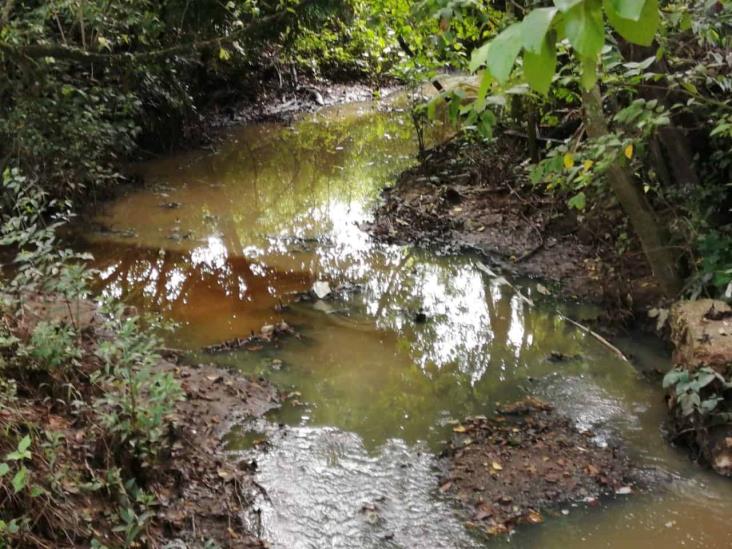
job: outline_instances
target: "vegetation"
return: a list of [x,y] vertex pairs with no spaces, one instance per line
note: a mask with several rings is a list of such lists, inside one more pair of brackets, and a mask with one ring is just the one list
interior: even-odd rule
[[[85,258],[58,247],[54,231],[68,214],[16,171],[6,170],[2,180],[6,199],[15,199],[0,231],[3,245],[15,247],[14,275],[1,286],[3,319],[0,328],[0,419],[1,433],[0,490],[3,503],[0,519],[0,538],[11,544],[42,546],[49,539],[62,543],[95,539],[98,547],[128,545],[145,532],[155,498],[142,488],[149,470],[153,469],[166,446],[163,436],[167,417],[182,392],[170,375],[154,371],[159,340],[140,328],[139,319],[110,304],[98,311],[87,299],[89,273],[80,262]],[[102,519],[89,503],[101,498],[115,501],[113,516]],[[115,334],[115,338],[94,336],[100,333]]]
[[[100,546],[130,545],[145,537],[156,501],[145,485],[168,446],[169,416],[182,391],[172,376],[156,371],[158,342],[145,323],[116,302],[90,307],[86,258],[61,247],[55,234],[77,208],[125,180],[124,163],[155,148],[176,146],[199,135],[210,109],[239,101],[256,101],[263,87],[296,88],[309,79],[363,79],[376,86],[390,77],[413,90],[413,119],[420,137],[423,125],[443,112],[462,124],[463,136],[486,144],[509,131],[525,137],[533,184],[541,191],[560,196],[584,219],[603,216],[608,207],[620,204],[628,222],[608,230],[620,257],[637,243],[667,298],[709,296],[732,299],[732,3],[727,0],[524,0],[484,2],[476,0],[347,0],[213,1],[1,0],[0,9],[0,145],[2,247],[11,262],[2,282],[3,318],[0,327],[0,537],[9,544],[86,541]],[[685,414],[730,418],[721,396],[730,384],[721,374],[703,370],[696,374],[673,372],[665,383],[676,390]],[[86,509],[98,498],[115,501],[115,515],[69,522],[68,511],[83,500]],[[476,73],[475,84],[445,89],[440,74],[450,71]],[[422,102],[421,85],[431,80],[439,97]],[[66,444],[66,436],[82,431],[84,444]],[[102,325],[89,331],[89,314]],[[89,465],[85,471],[69,466],[75,462]]]
[[[730,267],[723,244],[730,233],[730,167],[727,161],[732,143],[728,124],[732,106],[728,98],[731,65],[724,59],[729,50],[729,28],[732,11],[729,2],[686,2],[570,0],[565,1],[516,3],[497,18],[492,14],[476,14],[473,2],[433,2],[443,29],[449,29],[455,19],[463,29],[466,16],[479,19],[473,39],[482,44],[452,66],[477,72],[481,83],[471,93],[446,91],[452,115],[489,138],[497,127],[517,127],[526,132],[530,147],[536,147],[537,132],[555,138],[540,154],[532,150],[535,183],[566,195],[571,206],[591,216],[615,200],[621,204],[656,276],[669,296],[679,295],[684,276],[686,294],[730,295]],[[524,117],[516,119],[516,103],[523,104]],[[453,38],[458,51],[466,40]]]

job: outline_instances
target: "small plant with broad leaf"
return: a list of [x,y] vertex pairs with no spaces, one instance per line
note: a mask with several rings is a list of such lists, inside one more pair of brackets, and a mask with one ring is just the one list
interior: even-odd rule
[[672,397],[679,405],[682,415],[686,417],[696,416],[700,420],[708,424],[725,423],[732,421],[732,413],[729,409],[729,403],[725,403],[725,394],[732,390],[732,380],[726,379],[723,375],[709,367],[703,367],[693,371],[682,368],[675,368],[666,374],[663,381],[663,387],[672,393]]

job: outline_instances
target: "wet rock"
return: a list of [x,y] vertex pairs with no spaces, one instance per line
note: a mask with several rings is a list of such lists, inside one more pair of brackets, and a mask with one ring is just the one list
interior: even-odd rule
[[183,205],[179,202],[176,202],[172,201],[170,202],[164,202],[159,204],[159,208],[160,207],[164,209],[177,209],[181,207]]
[[312,291],[315,296],[319,299],[323,299],[332,293],[330,285],[327,281],[318,281],[313,284]]

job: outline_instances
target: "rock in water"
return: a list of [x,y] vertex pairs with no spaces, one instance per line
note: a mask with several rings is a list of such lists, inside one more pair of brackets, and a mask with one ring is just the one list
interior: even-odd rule
[[313,284],[312,290],[315,295],[320,299],[324,299],[326,297],[331,294],[331,289],[329,283],[326,281],[318,281]]

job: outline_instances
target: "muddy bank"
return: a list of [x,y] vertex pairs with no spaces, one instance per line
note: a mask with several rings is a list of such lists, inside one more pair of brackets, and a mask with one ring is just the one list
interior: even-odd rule
[[660,295],[640,252],[633,247],[621,256],[615,251],[616,234],[608,228],[622,226],[623,215],[618,207],[609,207],[581,218],[566,205],[566,197],[544,193],[529,182],[526,168],[520,161],[526,157],[523,142],[504,136],[489,146],[457,140],[429,151],[418,166],[401,174],[395,186],[383,190],[383,199],[368,230],[378,240],[393,243],[413,243],[447,252],[471,250],[484,254],[508,271],[520,275],[540,278],[555,285],[558,295],[606,305],[613,320],[621,320],[635,311],[657,302]]
[[173,374],[179,380],[186,398],[177,405],[172,422],[175,440],[169,460],[165,464],[161,477],[152,488],[162,504],[157,516],[160,537],[164,539],[174,538],[188,544],[199,543],[203,540],[214,540],[223,547],[266,547],[265,543],[249,531],[245,517],[255,496],[261,489],[253,479],[254,467],[232,462],[222,454],[222,439],[234,423],[262,415],[279,405],[279,394],[265,379],[252,379],[209,365],[188,366],[162,362],[160,368]]
[[671,337],[675,348],[673,356],[674,369],[665,376],[664,381],[669,411],[668,434],[671,441],[688,448],[693,458],[723,476],[732,477],[732,308],[724,302],[708,299],[693,301],[682,301],[672,307],[670,313]]
[[629,461],[617,449],[597,446],[591,432],[580,432],[568,418],[558,415],[549,404],[532,397],[500,408],[494,418],[468,418],[453,428],[454,434],[443,455],[446,472],[441,480],[440,491],[457,500],[463,509],[468,526],[492,535],[510,532],[520,524],[537,524],[543,522],[545,514],[560,515],[564,506],[574,503],[596,505],[600,496],[627,496],[633,492],[633,475]]
[[367,101],[387,95],[397,88],[397,84],[392,82],[377,88],[362,82],[335,83],[321,80],[307,80],[294,86],[280,87],[272,83],[262,87],[255,100],[240,103],[217,109],[213,114],[214,124],[219,127],[236,124],[271,121],[280,122],[290,122],[297,116],[303,113],[315,112],[321,108],[343,104]]
[[255,91],[249,96],[241,97],[239,93],[228,96],[213,96],[209,104],[203,107],[200,114],[184,129],[182,139],[169,149],[211,148],[220,141],[222,131],[234,126],[267,122],[292,123],[299,115],[315,112],[322,108],[349,103],[369,101],[389,94],[398,88],[397,82],[385,82],[383,86],[376,87],[361,81],[345,82],[335,82],[319,79],[305,78],[296,83],[279,84],[276,79],[263,78],[258,80],[254,86]]

